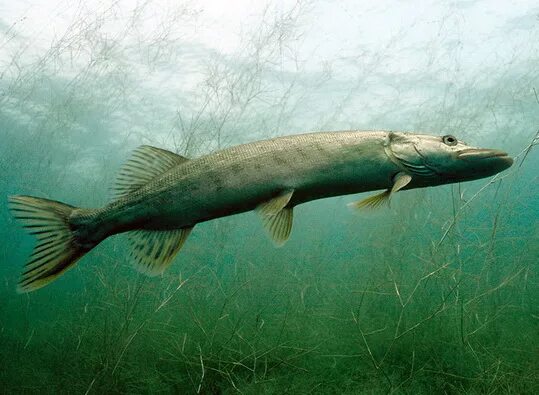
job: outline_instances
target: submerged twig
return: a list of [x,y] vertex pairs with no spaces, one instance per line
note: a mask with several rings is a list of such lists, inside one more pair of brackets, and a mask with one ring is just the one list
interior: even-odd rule
[[205,375],[205,369],[203,360],[202,355],[202,351],[200,345],[198,345],[201,368],[202,373],[200,381],[197,389],[197,393],[200,393],[203,382]]
[[524,153],[524,155],[519,165],[519,170],[529,153],[534,146],[539,144],[539,128],[531,142],[519,155],[523,153]]

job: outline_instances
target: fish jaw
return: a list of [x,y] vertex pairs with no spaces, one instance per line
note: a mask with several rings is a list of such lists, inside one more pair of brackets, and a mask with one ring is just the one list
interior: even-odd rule
[[492,169],[496,169],[496,173],[505,170],[510,167],[511,167],[514,161],[506,152],[495,149],[491,149],[472,148],[468,149],[462,150],[457,154],[457,158],[466,161],[474,163],[479,163],[483,166]]
[[459,178],[463,181],[474,180],[491,176],[501,172],[511,167],[514,161],[506,152],[497,149],[477,148],[468,148],[457,152],[455,161],[459,163],[457,167],[461,169]]

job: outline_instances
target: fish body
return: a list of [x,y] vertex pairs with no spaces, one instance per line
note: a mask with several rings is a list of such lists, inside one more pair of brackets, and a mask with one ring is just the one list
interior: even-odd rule
[[470,147],[451,136],[442,137],[411,133],[376,131],[343,131],[339,132],[321,132],[281,137],[231,147],[191,160],[171,152],[148,146],[140,147],[122,169],[118,178],[116,199],[104,207],[97,209],[81,209],[58,202],[26,196],[10,197],[11,210],[40,240],[23,274],[19,289],[24,292],[39,288],[49,283],[104,239],[114,234],[127,232],[132,245],[132,254],[138,270],[156,275],[166,269],[197,223],[252,210],[259,211],[266,228],[277,245],[283,244],[288,238],[291,230],[294,207],[308,201],[335,196],[384,189],[382,193],[353,204],[354,207],[375,207],[389,201],[390,197],[399,190],[431,186],[481,178],[494,174],[511,166],[513,160],[501,151]]
[[205,221],[255,209],[258,205],[271,199],[283,191],[294,190],[289,206],[295,206],[308,201],[327,197],[387,188],[391,183],[391,175],[399,171],[398,167],[387,159],[383,146],[387,132],[330,132],[326,133],[312,133],[278,138],[236,146],[178,164],[140,189],[113,202],[93,214],[99,223],[98,227],[108,235],[141,227],[154,230],[187,227]]

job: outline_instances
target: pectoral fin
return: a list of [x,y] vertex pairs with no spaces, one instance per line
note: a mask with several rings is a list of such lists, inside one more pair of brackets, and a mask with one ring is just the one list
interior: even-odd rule
[[259,205],[256,210],[261,217],[265,228],[276,245],[281,246],[287,241],[291,232],[293,219],[293,208],[287,206],[293,194],[293,190],[287,191],[268,201]]
[[391,189],[391,191],[390,195],[397,192],[403,188],[408,184],[411,182],[412,178],[409,174],[402,172],[398,172],[395,176],[393,180],[394,183]]
[[374,209],[378,208],[385,204],[389,204],[391,198],[393,194],[397,192],[409,184],[412,178],[409,174],[403,172],[399,172],[394,176],[393,181],[393,186],[389,189],[380,193],[366,198],[360,201],[349,203],[348,206],[357,209],[364,209],[362,208]]

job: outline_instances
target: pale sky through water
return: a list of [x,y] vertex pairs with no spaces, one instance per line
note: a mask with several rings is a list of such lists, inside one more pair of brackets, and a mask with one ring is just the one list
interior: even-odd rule
[[[302,20],[302,39],[300,51],[302,58],[310,58],[309,67],[315,70],[322,62],[355,55],[360,47],[374,52],[392,39],[402,42],[402,48],[409,49],[431,43],[433,45],[443,37],[450,37],[453,44],[461,47],[466,56],[462,60],[474,65],[496,60],[488,57],[495,52],[499,56],[511,54],[512,44],[529,33],[529,29],[539,22],[539,7],[535,1],[444,1],[347,1],[317,1],[306,3],[307,14]],[[256,28],[265,9],[277,15],[285,13],[296,5],[297,1],[280,1],[270,2],[250,0],[218,1],[213,0],[182,2],[172,1],[155,1],[150,3],[151,10],[143,28],[149,31],[159,29],[163,20],[162,15],[170,14],[180,4],[192,12],[193,25],[173,27],[184,34],[188,43],[202,45],[225,54],[234,54],[241,49],[241,35]],[[33,43],[40,43],[45,47],[53,38],[62,35],[72,20],[83,13],[102,12],[111,6],[108,2],[101,1],[69,2],[42,1],[5,2],[0,8],[3,22],[24,35]],[[120,18],[128,18],[139,1],[119,1],[114,14]],[[405,52],[400,66],[410,70],[421,61],[421,54],[412,50]]]
[[[493,107],[493,103],[481,103],[481,92],[514,73],[519,80],[537,59],[539,36],[539,8],[535,1],[431,1],[317,1],[298,3],[294,1],[154,1],[146,3],[131,1],[54,2],[44,1],[3,2],[0,7],[5,37],[0,59],[13,75],[26,65],[36,65],[41,57],[55,59],[49,66],[54,75],[69,80],[75,78],[97,57],[110,59],[116,79],[126,78],[128,102],[119,106],[117,110],[127,112],[136,105],[136,114],[120,116],[129,123],[119,128],[136,128],[147,119],[164,120],[164,126],[150,125],[155,134],[171,129],[170,122],[178,108],[189,109],[195,114],[204,104],[204,94],[209,76],[217,80],[222,76],[246,70],[253,64],[259,74],[261,94],[250,113],[267,114],[274,112],[277,100],[289,113],[290,122],[271,126],[264,120],[247,127],[264,133],[283,134],[313,129],[382,128],[433,130],[440,132],[454,129],[477,130],[477,125],[462,124],[462,120],[473,116],[461,112],[472,107]],[[438,114],[440,107],[450,115],[438,121],[420,114]],[[527,96],[532,86],[521,80]],[[98,76],[109,71],[106,66],[97,69]],[[20,54],[15,68],[11,59]],[[288,94],[286,103],[279,101]],[[446,110],[456,104],[457,110]]]

